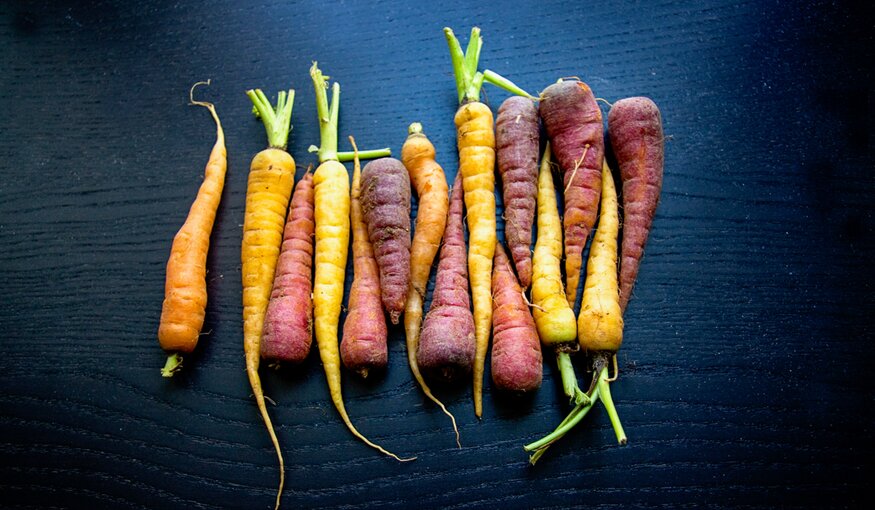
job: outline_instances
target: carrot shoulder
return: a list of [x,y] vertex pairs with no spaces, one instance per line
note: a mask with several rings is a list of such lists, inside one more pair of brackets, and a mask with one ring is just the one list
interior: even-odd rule
[[181,367],[181,357],[178,352],[188,353],[195,349],[203,325],[207,300],[206,273],[206,262],[210,236],[223,189],[227,167],[227,155],[223,130],[213,104],[193,100],[193,90],[201,82],[194,85],[190,92],[191,104],[203,106],[209,110],[217,129],[216,139],[205,168],[204,179],[184,223],[174,238],[166,269],[165,296],[158,331],[159,342],[162,348],[171,353],[162,372],[163,377],[169,377]]

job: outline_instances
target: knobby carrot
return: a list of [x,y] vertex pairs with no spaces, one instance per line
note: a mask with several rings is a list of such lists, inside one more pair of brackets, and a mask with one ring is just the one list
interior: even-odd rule
[[410,287],[404,309],[404,322],[408,362],[414,377],[427,397],[440,407],[443,412],[450,417],[456,436],[457,445],[461,447],[455,418],[432,392],[422,375],[417,360],[423,315],[423,304],[425,297],[427,284],[434,259],[439,249],[446,226],[448,209],[448,186],[443,169],[436,160],[436,152],[434,146],[424,133],[421,124],[415,122],[408,127],[408,136],[402,147],[401,160],[407,169],[414,188],[418,196],[418,202],[415,229],[410,251]]
[[165,292],[158,332],[160,346],[171,353],[161,373],[165,377],[170,377],[181,367],[182,359],[179,353],[192,352],[197,344],[204,320],[207,301],[206,272],[206,262],[210,236],[223,189],[227,165],[227,156],[222,126],[212,103],[193,100],[193,91],[198,85],[210,83],[197,82],[190,90],[190,104],[203,106],[209,110],[217,129],[216,139],[205,168],[204,179],[183,225],[174,237],[166,271]]
[[516,94],[532,97],[511,82],[488,70],[481,72],[477,71],[482,43],[479,28],[473,27],[465,53],[450,28],[443,28],[448,43],[456,82],[460,106],[455,114],[454,121],[456,127],[459,158],[459,172],[463,177],[464,196],[469,230],[469,245],[468,262],[472,296],[475,327],[476,347],[473,371],[473,397],[476,417],[482,416],[482,390],[485,362],[492,325],[492,267],[496,241],[495,181],[494,177],[495,155],[495,142],[493,116],[489,107],[479,101],[480,90],[484,81],[489,81]]
[[[315,196],[315,240],[314,311],[315,334],[332,401],[344,422],[353,435],[372,447],[399,460],[413,460],[400,458],[364,437],[353,425],[345,409],[341,391],[340,358],[338,344],[338,325],[344,290],[344,281],[350,230],[350,198],[349,177],[345,167],[338,160],[337,139],[340,87],[336,81],[332,86],[332,99],[330,108],[327,95],[328,81],[314,62],[310,71],[315,90],[320,131],[321,144],[317,150],[320,164],[314,174]],[[360,156],[373,157],[373,153],[361,152]]]
[[286,213],[294,181],[295,161],[286,150],[295,91],[279,92],[275,110],[260,88],[246,92],[255,107],[255,112],[265,125],[269,147],[256,154],[251,163],[247,187],[241,253],[242,266],[244,351],[248,378],[259,409],[277,454],[280,470],[280,478],[275,507],[279,507],[284,481],[284,463],[278,440],[266,408],[264,396],[258,371],[260,360],[260,347],[266,310],[268,305],[276,266],[281,247]]

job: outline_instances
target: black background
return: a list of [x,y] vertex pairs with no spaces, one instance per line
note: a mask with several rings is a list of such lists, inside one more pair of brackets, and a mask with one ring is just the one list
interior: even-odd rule
[[[612,387],[630,442],[619,448],[601,408],[531,468],[521,446],[551,429],[567,411],[552,360],[545,367],[544,386],[529,403],[495,396],[487,377],[483,421],[475,419],[467,386],[438,391],[460,422],[463,450],[456,449],[448,420],[421,395],[407,368],[401,328],[390,330],[390,366],[384,377],[364,383],[345,374],[344,391],[350,416],[362,432],[391,450],[419,459],[403,465],[374,452],[348,434],[330,402],[316,352],[301,367],[261,372],[287,463],[286,507],[475,507],[854,506],[863,502],[864,472],[872,463],[873,347],[873,155],[872,17],[852,2],[467,2],[143,2],[5,2],[0,5],[0,484],[0,507],[270,508],[278,480],[275,456],[250,394],[243,367],[239,251],[249,159],[266,144],[263,128],[251,115],[245,88],[297,89],[290,146],[302,173],[319,138],[308,68],[313,60],[342,85],[341,148],[352,133],[361,147],[391,146],[398,155],[409,123],[421,120],[451,181],[455,175],[455,90],[442,26],[452,26],[465,43],[471,25],[479,25],[485,39],[480,65],[506,75],[533,92],[562,76],[580,76],[605,100],[648,94],[662,109],[667,142],[664,192],[626,323],[620,378]],[[210,299],[202,342],[182,373],[168,381],[157,373],[165,358],[156,341],[167,252],[196,192],[215,132],[207,111],[187,105],[189,86],[208,77],[214,82],[199,95],[216,103],[228,137],[229,171],[208,260]],[[484,99],[495,109],[508,94],[486,84]]]

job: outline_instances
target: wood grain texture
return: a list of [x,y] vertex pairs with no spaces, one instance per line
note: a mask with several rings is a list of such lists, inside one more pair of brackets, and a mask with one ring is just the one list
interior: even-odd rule
[[[595,411],[532,469],[521,446],[551,429],[566,412],[553,362],[547,362],[543,387],[529,402],[496,397],[487,381],[482,422],[473,418],[468,387],[437,390],[459,420],[463,449],[457,450],[445,415],[424,399],[408,373],[401,327],[390,328],[389,365],[384,378],[364,382],[345,376],[344,393],[352,419],[364,434],[395,452],[419,456],[403,465],[376,454],[349,435],[330,403],[316,354],[298,368],[262,374],[288,467],[285,507],[650,508],[861,506],[873,455],[873,304],[875,240],[873,157],[872,27],[864,11],[851,2],[664,1],[653,3],[514,2],[513,8],[482,3],[356,2],[293,5],[281,2],[144,2],[8,2],[0,5],[0,355],[0,507],[9,508],[266,508],[274,501],[276,462],[259,420],[243,370],[239,254],[248,162],[263,145],[262,125],[252,118],[244,89],[259,86],[270,94],[290,86],[297,90],[290,149],[303,166],[312,160],[305,148],[319,139],[308,69],[313,59],[344,87],[339,139],[352,133],[361,147],[391,146],[397,156],[411,121],[422,122],[451,181],[457,166],[453,120],[456,98],[442,26],[449,25],[466,38],[471,23],[481,26],[485,40],[480,62],[533,92],[562,76],[579,76],[608,102],[631,95],[648,95],[661,107],[667,140],[664,191],[627,316],[620,377],[613,390],[630,442],[617,448],[605,412]],[[215,131],[205,110],[186,106],[190,84],[208,78],[214,82],[200,94],[216,104],[227,134],[229,170],[208,259],[209,301],[203,339],[182,373],[168,382],[158,375],[164,359],[156,340],[166,255],[200,182]],[[487,85],[484,98],[495,110],[507,94]]]

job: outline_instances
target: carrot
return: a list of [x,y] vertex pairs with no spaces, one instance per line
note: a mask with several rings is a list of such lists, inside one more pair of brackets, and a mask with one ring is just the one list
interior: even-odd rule
[[664,141],[660,111],[653,101],[645,97],[634,97],[620,100],[613,104],[608,116],[608,126],[611,144],[619,166],[623,188],[623,227],[619,283],[620,307],[624,312],[630,299],[654,217],[662,186],[664,158]]
[[332,87],[332,100],[329,108],[327,93],[328,81],[314,62],[310,71],[315,90],[320,131],[321,145],[317,150],[320,163],[313,177],[315,188],[315,267],[313,300],[314,308],[315,335],[327,381],[331,398],[342,419],[353,435],[372,447],[399,460],[413,460],[402,459],[365,438],[353,425],[345,409],[341,393],[340,358],[338,344],[338,324],[344,290],[344,283],[350,227],[350,199],[349,178],[345,167],[340,163],[337,148],[337,130],[339,111],[340,86],[336,81]]
[[542,379],[542,354],[537,330],[520,286],[500,243],[496,245],[493,278],[493,344],[491,360],[491,369],[493,381],[498,389],[518,393],[532,392],[540,387]]
[[312,341],[312,301],[311,296],[314,223],[314,197],[312,175],[309,170],[297,184],[292,197],[270,298],[266,313],[261,345],[261,356],[266,359],[296,363],[302,362],[309,353]]
[[454,116],[459,156],[459,172],[463,177],[464,194],[469,231],[469,245],[468,262],[472,296],[476,343],[476,347],[473,371],[473,397],[476,417],[482,416],[482,383],[492,321],[492,264],[497,237],[494,188],[495,144],[493,117],[490,108],[479,101],[480,88],[485,80],[520,95],[532,97],[515,85],[492,71],[477,71],[482,43],[479,28],[473,27],[465,53],[450,28],[444,28],[453,66],[460,106]]
[[388,313],[393,324],[397,324],[403,311],[410,282],[410,222],[411,200],[410,181],[406,168],[399,160],[387,157],[374,160],[368,163],[361,172],[361,204],[363,218],[368,230],[369,237],[379,269],[381,298],[384,307]]
[[593,380],[588,398],[580,401],[554,432],[526,446],[524,450],[534,452],[529,460],[533,465],[550,445],[562,437],[582,419],[599,399],[604,404],[620,444],[626,444],[626,436],[618,416],[610,393],[607,363],[609,357],[614,355],[622,342],[623,323],[619,301],[617,270],[617,252],[618,214],[617,195],[610,169],[603,162],[602,177],[602,194],[599,224],[593,240],[587,265],[587,275],[578,322],[579,344],[586,350],[595,354]]
[[531,285],[532,275],[532,262],[531,255],[532,229],[537,198],[539,135],[538,109],[532,101],[518,96],[512,96],[504,101],[498,111],[496,122],[496,138],[498,170],[501,176],[504,205],[505,237],[515,265],[519,281],[523,288],[527,288]]
[[295,91],[279,92],[275,110],[260,89],[246,91],[255,107],[255,112],[265,125],[269,147],[256,154],[251,163],[247,187],[241,253],[242,266],[244,351],[248,378],[259,410],[277,454],[280,468],[280,478],[276,501],[278,509],[284,483],[284,464],[278,440],[266,408],[264,396],[258,372],[260,360],[260,344],[276,266],[281,247],[286,213],[294,181],[295,161],[286,150]]
[[533,276],[531,293],[532,297],[534,319],[541,342],[555,351],[565,394],[576,402],[586,400],[578,386],[569,354],[577,349],[577,332],[576,319],[563,289],[561,274],[562,230],[560,223],[555,190],[551,172],[551,146],[549,142],[545,147],[538,178],[538,196],[537,237],[533,257]]
[[217,135],[204,172],[204,179],[183,225],[174,237],[166,270],[165,292],[158,332],[159,345],[166,351],[172,352],[161,372],[163,377],[170,377],[181,368],[182,357],[178,354],[192,352],[197,344],[204,320],[207,301],[206,272],[206,262],[210,236],[223,189],[227,165],[227,155],[222,127],[213,104],[193,100],[193,91],[198,85],[210,83],[208,81],[195,83],[190,90],[190,104],[207,107],[216,125]]
[[422,131],[422,124],[414,122],[408,127],[408,136],[402,147],[401,159],[409,174],[410,178],[418,196],[418,204],[414,234],[410,250],[410,286],[404,309],[404,324],[408,362],[414,377],[427,397],[440,407],[451,420],[456,437],[457,445],[461,447],[458,430],[454,417],[439,399],[435,397],[422,375],[417,360],[423,314],[423,305],[432,264],[439,249],[446,227],[448,208],[448,188],[445,173],[436,160],[436,152],[434,146]]
[[425,319],[416,355],[418,364],[430,377],[444,381],[452,381],[463,375],[470,373],[475,355],[476,344],[474,319],[471,312],[468,291],[468,275],[465,259],[464,223],[463,218],[463,190],[461,174],[457,174],[453,186],[444,236],[431,304]]
[[[352,182],[350,208],[350,219],[353,239],[352,250],[354,261],[354,277],[349,296],[347,316],[343,328],[343,336],[340,346],[341,359],[345,367],[356,372],[364,378],[372,370],[385,368],[388,360],[387,327],[381,303],[379,271],[368,236],[367,227],[364,223],[360,199],[361,165],[356,155]],[[357,153],[354,138],[349,136],[350,141]]]
[[601,112],[589,87],[580,81],[561,81],[546,88],[541,94],[540,115],[563,174],[564,208],[566,291],[569,303],[573,306],[577,295],[582,264],[582,253],[588,236],[596,221],[600,191],[601,168],[604,155],[603,125]]

